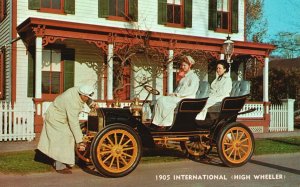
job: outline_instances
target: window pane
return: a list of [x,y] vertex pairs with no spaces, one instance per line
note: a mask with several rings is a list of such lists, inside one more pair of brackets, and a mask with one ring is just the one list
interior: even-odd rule
[[228,13],[227,12],[223,12],[222,17],[222,29],[228,29]]
[[55,9],[61,9],[61,0],[52,0],[52,8]]
[[117,16],[124,16],[125,14],[125,0],[118,0],[118,12]]
[[180,5],[178,6],[179,5],[175,5],[174,8],[175,12],[174,13],[174,23],[180,24],[181,22],[181,9]]
[[181,5],[181,0],[174,0],[174,4],[179,5]]
[[225,12],[228,12],[228,0],[223,0],[223,10],[221,11]]
[[167,22],[169,23],[173,23],[173,5],[169,5],[168,3],[167,8]]
[[51,50],[43,50],[42,53],[42,71],[50,71],[51,54]]
[[44,8],[51,8],[51,2],[50,1],[52,0],[41,0],[41,7]]
[[52,50],[52,56],[51,63],[52,61],[51,66],[52,66],[51,69],[53,71],[60,72],[61,70],[61,52],[57,50]]
[[221,15],[222,13],[221,12],[217,12],[217,28],[221,28]]
[[60,92],[60,73],[58,72],[52,72],[51,92],[53,94],[59,94]]
[[42,93],[50,94],[48,93],[50,93],[50,72],[44,72],[43,70],[42,75]]
[[217,0],[217,11],[222,11],[222,4],[223,0]]
[[118,0],[109,0],[109,15],[116,16],[116,1]]

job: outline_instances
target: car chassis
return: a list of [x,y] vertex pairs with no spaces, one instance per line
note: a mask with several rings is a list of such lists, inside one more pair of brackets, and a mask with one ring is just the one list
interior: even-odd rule
[[150,93],[141,105],[137,99],[132,103],[130,107],[120,108],[104,108],[92,109],[88,116],[88,120],[82,127],[85,141],[87,145],[85,151],[75,150],[78,158],[87,163],[92,163],[99,173],[107,177],[121,177],[126,175],[133,171],[139,163],[141,156],[143,147],[153,148],[159,142],[165,145],[170,143],[179,142],[182,150],[188,156],[194,158],[206,156],[211,152],[212,148],[216,148],[220,159],[226,165],[230,167],[237,167],[246,164],[252,156],[254,148],[254,138],[250,129],[242,123],[235,121],[238,115],[254,111],[254,108],[240,113],[248,95],[233,97],[227,97],[223,99],[218,112],[208,112],[206,119],[202,121],[195,120],[196,115],[203,109],[208,98],[194,99],[182,99],[175,110],[175,114],[172,126],[169,129],[162,131],[154,129],[142,120],[142,108],[150,94],[158,95],[160,93],[155,89],[147,85],[143,87]]

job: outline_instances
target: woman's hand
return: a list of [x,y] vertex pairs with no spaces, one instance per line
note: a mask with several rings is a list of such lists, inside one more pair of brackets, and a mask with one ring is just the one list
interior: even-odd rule
[[82,142],[76,144],[78,150],[81,151],[85,151],[86,145],[86,143]]

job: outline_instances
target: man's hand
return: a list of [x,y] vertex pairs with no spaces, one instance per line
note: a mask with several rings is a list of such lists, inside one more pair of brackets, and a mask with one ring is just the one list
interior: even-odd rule
[[78,143],[77,142],[76,146],[79,151],[85,151],[86,147],[86,143],[82,142]]

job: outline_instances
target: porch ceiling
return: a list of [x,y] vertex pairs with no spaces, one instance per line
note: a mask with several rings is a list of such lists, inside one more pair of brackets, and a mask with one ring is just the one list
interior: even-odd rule
[[[21,38],[26,44],[27,46],[34,45],[34,40],[36,36],[43,37],[44,46],[48,44],[48,42],[52,43],[58,40],[71,39],[82,39],[96,44],[97,45],[101,45],[101,43],[130,43],[131,41],[125,39],[133,36],[131,34],[138,35],[137,40],[140,38],[146,37],[150,38],[149,45],[155,47],[161,47],[169,49],[181,49],[202,50],[204,51],[221,53],[224,40],[212,38],[199,37],[165,33],[136,30],[96,25],[62,21],[37,18],[32,18],[30,17],[17,27],[17,31]],[[273,45],[238,41],[234,41],[235,48],[233,53],[241,55],[248,55],[264,57],[269,55],[269,53],[276,47]]]

